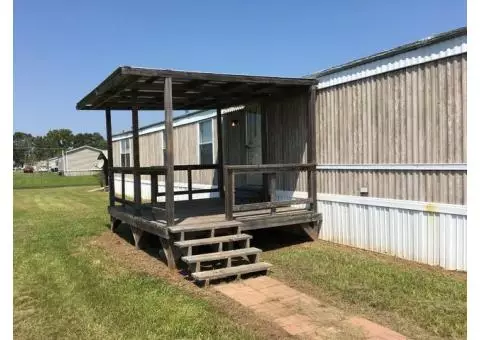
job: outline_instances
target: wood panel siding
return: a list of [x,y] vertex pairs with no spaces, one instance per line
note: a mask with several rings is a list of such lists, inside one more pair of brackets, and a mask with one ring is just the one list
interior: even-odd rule
[[[174,127],[174,153],[175,165],[195,164],[199,164],[199,131],[198,127],[199,121],[195,123]],[[163,130],[161,130],[139,136],[140,162],[140,167],[164,165],[163,144],[164,143]],[[211,185],[217,185],[217,176],[215,170],[199,170],[192,172],[192,177],[193,183]],[[216,126],[216,118],[211,118],[212,124],[213,152],[213,163],[217,163]],[[120,166],[120,140],[113,141],[114,166]],[[187,171],[175,171],[174,181],[178,183],[187,183]],[[151,178],[147,175],[143,175],[141,180],[148,180]],[[159,182],[164,182],[163,176],[159,176]],[[131,147],[131,160],[133,160],[133,150]]]
[[[282,100],[266,102],[264,106],[267,122],[267,135],[268,144],[266,149],[267,153],[266,159],[268,163],[307,163],[307,113],[308,97],[306,92],[305,95],[298,95],[294,97],[289,97]],[[300,191],[307,191],[307,177],[306,173],[282,173],[277,176],[277,190]],[[317,129],[317,139],[319,131]]]
[[[317,96],[317,157],[319,164],[367,164],[466,163],[466,72],[467,54],[455,56],[319,90]],[[369,196],[459,204],[466,204],[466,171],[411,171],[407,172],[393,171],[345,171],[321,170],[319,174],[318,191],[325,193],[352,195],[359,195],[360,187],[368,187]]]

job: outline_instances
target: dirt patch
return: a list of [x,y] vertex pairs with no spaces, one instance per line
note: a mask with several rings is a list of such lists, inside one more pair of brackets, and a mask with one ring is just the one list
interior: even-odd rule
[[283,339],[294,338],[272,322],[267,321],[256,317],[250,310],[239,304],[234,302],[219,292],[213,289],[199,288],[179,272],[169,270],[165,263],[164,256],[158,254],[159,248],[152,245],[152,240],[148,240],[144,250],[139,250],[135,249],[132,238],[120,230],[122,237],[109,231],[104,232],[102,235],[91,240],[90,245],[104,249],[108,257],[123,267],[131,271],[141,273],[145,273],[151,276],[160,278],[197,296],[207,299],[218,309],[233,319],[238,320],[243,326],[253,330],[260,336],[267,339]]

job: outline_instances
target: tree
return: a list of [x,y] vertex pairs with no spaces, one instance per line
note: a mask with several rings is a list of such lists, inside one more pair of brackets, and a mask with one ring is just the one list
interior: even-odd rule
[[45,136],[46,140],[46,144],[53,148],[64,149],[66,150],[74,147],[74,135],[70,129],[55,129],[47,132]]
[[37,161],[46,160],[53,157],[60,156],[63,150],[67,150],[87,145],[101,149],[106,149],[107,143],[101,134],[97,132],[93,133],[81,133],[74,135],[70,129],[55,129],[47,132],[46,136],[33,136],[30,134],[22,132],[15,132],[13,135],[13,157],[14,165],[21,166],[28,164],[33,164]]
[[75,148],[80,147],[84,145],[88,145],[97,148],[102,149],[106,149],[107,145],[106,141],[105,140],[101,134],[97,132],[93,133],[80,133],[75,135],[74,138],[73,147]]
[[33,145],[33,141],[34,137],[30,134],[22,132],[15,132],[13,135],[13,161],[16,166],[23,166],[27,160],[32,151]]

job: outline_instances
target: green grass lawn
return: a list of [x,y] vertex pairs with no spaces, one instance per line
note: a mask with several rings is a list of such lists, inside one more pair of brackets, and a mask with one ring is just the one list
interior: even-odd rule
[[332,244],[319,241],[311,243],[305,243],[266,252],[262,258],[274,264],[271,275],[275,276],[305,292],[354,314],[359,314],[393,329],[409,337],[418,339],[437,338],[466,338],[466,275],[462,273],[449,273],[443,270],[396,259],[392,257]]
[[94,175],[82,176],[60,176],[56,173],[47,172],[43,173],[31,173],[13,172],[13,189],[39,188],[54,187],[77,186],[83,186],[87,185],[94,186],[100,186],[98,177]]
[[[183,339],[235,339],[268,338],[258,326],[253,334],[251,319],[248,314],[241,320],[231,314],[228,302],[222,307],[204,290],[189,288],[194,284],[181,285],[172,283],[169,278],[132,269],[132,264],[126,265],[103,248],[94,246],[90,243],[106,230],[109,222],[106,212],[107,194],[103,192],[88,192],[88,187],[52,188],[14,190],[14,335],[19,339],[60,338],[144,339],[148,338]],[[280,247],[264,252],[263,259],[273,264],[271,275],[300,290],[353,315],[360,315],[391,328],[412,338],[422,339],[437,338],[466,338],[466,275],[446,271],[396,259],[391,257],[317,241],[285,247]],[[272,229],[262,231],[272,243]],[[166,266],[159,261],[159,271]]]
[[[91,245],[91,239],[104,232],[109,221],[106,212],[107,195],[102,192],[88,193],[86,187],[14,190],[14,336],[19,339],[167,339],[251,339],[260,337],[217,308],[211,301],[159,278],[136,272],[117,264],[104,250]],[[159,268],[165,264],[158,262]]]

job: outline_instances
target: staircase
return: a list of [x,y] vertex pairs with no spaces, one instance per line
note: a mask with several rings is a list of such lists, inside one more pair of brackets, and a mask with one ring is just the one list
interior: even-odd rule
[[169,227],[170,234],[175,237],[174,245],[181,251],[182,255],[181,260],[186,263],[193,278],[197,281],[204,282],[207,286],[211,280],[220,279],[230,277],[239,277],[244,274],[267,271],[271,264],[259,261],[262,250],[254,247],[250,247],[250,242],[252,236],[241,232],[241,222],[233,221],[222,221],[222,222],[199,224],[192,226],[179,226]]

